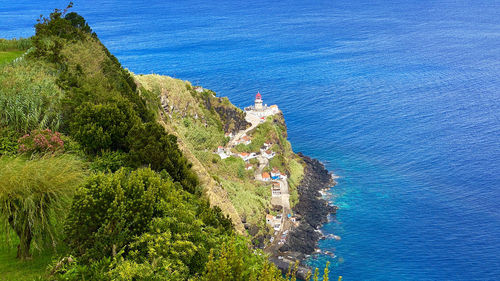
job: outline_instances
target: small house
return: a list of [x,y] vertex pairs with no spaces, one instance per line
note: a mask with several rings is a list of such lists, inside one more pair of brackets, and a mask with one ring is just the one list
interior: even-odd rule
[[244,152],[241,153],[237,155],[245,161],[248,161],[250,158],[249,159],[250,155],[251,154]]
[[263,156],[267,158],[268,159],[270,159],[274,157],[275,156],[275,152],[274,152],[270,150],[267,150],[263,152]]
[[251,139],[247,136],[246,135],[244,136],[240,139],[240,143],[242,143],[246,145],[249,145],[251,143]]
[[266,217],[266,223],[272,225],[274,220],[274,216],[270,215],[272,214],[267,214]]
[[265,172],[263,173],[262,174],[262,180],[265,181],[270,181],[271,179],[269,173]]
[[281,175],[280,171],[278,169],[274,167],[271,172],[271,174],[270,174],[272,179],[275,180],[279,180]]

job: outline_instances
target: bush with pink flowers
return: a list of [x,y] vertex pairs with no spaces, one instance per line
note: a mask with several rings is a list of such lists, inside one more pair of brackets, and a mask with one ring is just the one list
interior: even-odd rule
[[59,132],[54,132],[49,129],[43,130],[35,130],[30,133],[23,136],[18,140],[20,153],[53,153],[64,150],[64,143]]

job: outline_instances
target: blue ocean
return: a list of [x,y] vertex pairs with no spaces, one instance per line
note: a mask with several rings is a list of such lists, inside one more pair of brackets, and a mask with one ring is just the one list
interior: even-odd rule
[[[267,104],[279,104],[287,121],[289,137],[295,151],[318,158],[340,178],[328,195],[329,200],[340,207],[338,214],[321,230],[326,234],[332,233],[340,236],[342,240],[322,240],[320,249],[334,252],[336,257],[321,255],[311,257],[307,263],[323,268],[329,260],[332,280],[341,274],[344,280],[500,280],[500,1],[432,0],[406,1],[400,0],[232,1],[222,0],[146,1],[112,0],[76,1],[74,10],[83,15],[103,42],[125,67],[136,73],[158,73],[186,80],[213,90],[241,107],[251,104],[258,90]],[[25,37],[33,35],[35,19],[41,14],[48,15],[53,8],[64,8],[68,1],[0,0],[0,37]]]

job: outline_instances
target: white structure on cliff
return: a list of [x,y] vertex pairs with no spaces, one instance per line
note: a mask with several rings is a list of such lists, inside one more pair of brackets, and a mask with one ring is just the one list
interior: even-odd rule
[[249,115],[251,116],[260,118],[270,116],[279,113],[280,111],[277,105],[272,105],[268,107],[267,104],[263,104],[262,95],[258,92],[255,97],[254,105],[245,108],[245,112]]
[[263,111],[263,102],[262,97],[259,91],[256,96],[255,101],[254,107],[255,111]]

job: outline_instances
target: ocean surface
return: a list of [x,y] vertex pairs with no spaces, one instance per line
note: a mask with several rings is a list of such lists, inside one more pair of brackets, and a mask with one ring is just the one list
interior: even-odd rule
[[[500,280],[500,1],[425,0],[413,1],[345,0],[333,1],[246,1],[206,0],[162,1],[98,0],[92,1],[76,1],[74,10],[83,15],[103,42],[125,67],[136,73],[158,73],[184,79],[213,90],[241,107],[251,104],[258,90],[267,104],[279,104],[287,121],[289,137],[294,149],[319,159],[340,178],[328,196],[340,209],[336,217],[322,229],[325,234],[334,233],[343,239],[321,241],[320,249],[335,252],[335,258],[324,255],[315,256],[307,262],[322,267],[329,260],[332,280],[341,274],[345,280]],[[64,8],[68,1],[0,1],[0,37],[25,37],[34,34],[33,24],[40,14],[48,15],[53,8]]]

